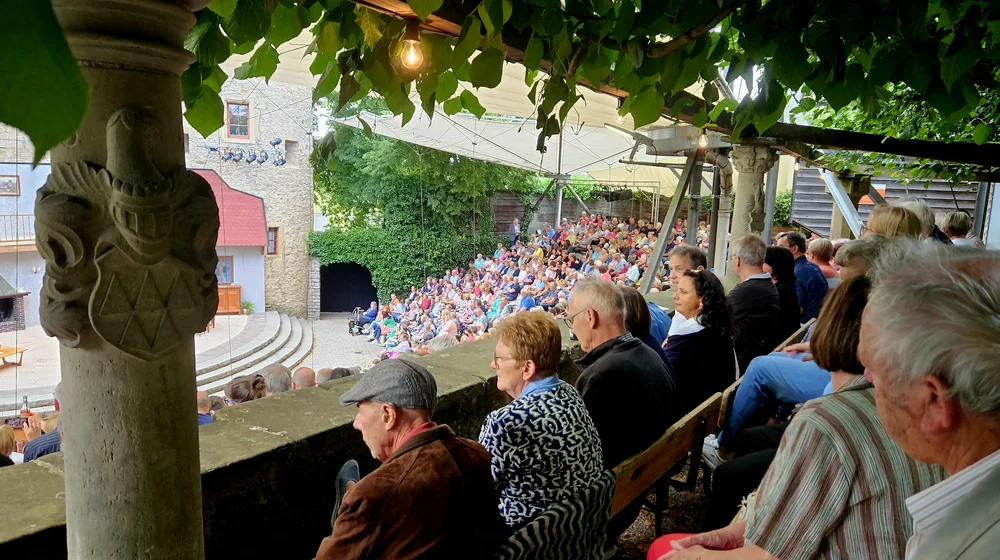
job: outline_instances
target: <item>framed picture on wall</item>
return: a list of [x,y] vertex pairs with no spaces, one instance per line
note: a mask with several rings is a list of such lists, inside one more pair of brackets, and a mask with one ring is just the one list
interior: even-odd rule
[[15,175],[0,175],[0,196],[19,196],[20,192],[19,183],[19,177]]

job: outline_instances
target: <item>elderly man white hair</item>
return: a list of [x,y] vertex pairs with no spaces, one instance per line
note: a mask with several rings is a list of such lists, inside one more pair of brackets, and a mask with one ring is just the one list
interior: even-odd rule
[[893,253],[893,267],[877,267],[878,280],[864,312],[859,357],[866,368],[866,376],[874,383],[879,414],[888,433],[915,460],[941,465],[952,477],[906,500],[915,532],[907,548],[907,560],[995,558],[1000,537],[1000,253],[932,244],[910,245]]

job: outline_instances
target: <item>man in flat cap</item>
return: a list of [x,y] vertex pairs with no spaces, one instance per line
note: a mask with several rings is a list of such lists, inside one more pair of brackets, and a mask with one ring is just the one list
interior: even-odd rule
[[394,359],[381,362],[368,370],[352,388],[341,396],[341,404],[358,406],[354,425],[373,454],[383,465],[358,481],[357,463],[349,460],[338,477],[338,501],[332,535],[324,539],[316,556],[317,560],[443,558],[490,558],[505,537],[505,524],[500,516],[487,451],[477,442],[456,436],[448,426],[436,424],[431,420],[437,393],[436,380],[426,368],[412,360]]

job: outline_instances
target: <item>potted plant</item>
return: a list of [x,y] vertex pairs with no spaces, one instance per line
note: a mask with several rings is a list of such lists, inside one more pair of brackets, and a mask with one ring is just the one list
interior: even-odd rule
[[248,315],[255,310],[255,306],[253,302],[246,300],[242,300],[241,305],[242,311],[244,315]]

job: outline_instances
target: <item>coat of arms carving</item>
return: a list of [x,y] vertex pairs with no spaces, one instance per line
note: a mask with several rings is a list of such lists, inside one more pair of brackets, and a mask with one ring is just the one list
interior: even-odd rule
[[36,244],[47,265],[41,293],[40,319],[45,332],[71,347],[86,345],[92,332],[124,352],[146,360],[162,357],[204,329],[218,307],[215,248],[219,225],[218,209],[211,187],[197,174],[180,168],[165,176],[159,172],[150,158],[148,142],[156,127],[143,109],[127,107],[114,112],[107,125],[108,159],[104,170],[82,161],[56,163],[36,198]]

